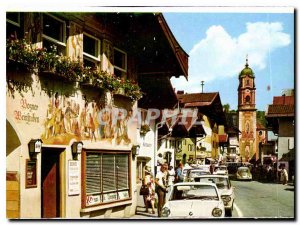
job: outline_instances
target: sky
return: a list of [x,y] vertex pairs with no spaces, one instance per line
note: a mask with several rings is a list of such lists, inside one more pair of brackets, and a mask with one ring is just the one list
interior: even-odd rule
[[201,81],[204,81],[203,92],[219,92],[222,104],[229,104],[231,109],[237,109],[238,95],[237,90],[239,82],[238,77],[239,73],[245,66],[247,55],[249,67],[253,70],[255,75],[256,95],[256,106],[257,110],[265,111],[268,104],[272,104],[273,96],[281,96],[284,89],[294,89],[294,16],[293,11],[290,13],[239,13],[238,10],[234,13],[230,12],[189,12],[185,13],[175,12],[165,12],[163,14],[168,24],[176,39],[189,56],[189,63],[188,82],[183,76],[179,78],[172,77],[171,81],[176,90],[183,90],[188,93],[192,93],[201,92]]

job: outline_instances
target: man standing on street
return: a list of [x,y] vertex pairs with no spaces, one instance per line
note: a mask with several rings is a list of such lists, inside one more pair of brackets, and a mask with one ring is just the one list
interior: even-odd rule
[[165,164],[162,164],[159,172],[158,172],[156,176],[155,183],[157,188],[158,202],[158,208],[157,206],[158,212],[158,217],[161,217],[161,214],[162,208],[165,203],[167,190],[167,186],[168,164],[164,163]]
[[184,177],[182,173],[183,171],[183,164],[180,162],[177,169],[176,168],[175,179],[175,183],[182,182],[183,182]]

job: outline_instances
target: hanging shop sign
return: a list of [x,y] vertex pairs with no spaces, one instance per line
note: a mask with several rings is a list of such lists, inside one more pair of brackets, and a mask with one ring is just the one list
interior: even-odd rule
[[68,163],[68,195],[79,195],[80,193],[80,179],[79,175],[80,172],[79,161],[75,160],[69,160]]

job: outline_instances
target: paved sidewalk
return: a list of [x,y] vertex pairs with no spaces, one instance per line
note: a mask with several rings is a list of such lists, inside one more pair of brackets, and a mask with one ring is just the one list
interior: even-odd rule
[[157,209],[155,209],[155,214],[152,214],[151,211],[153,210],[149,209],[149,213],[147,212],[146,211],[145,207],[140,207],[138,206],[136,210],[136,215],[133,216],[128,218],[129,219],[159,219],[157,215]]

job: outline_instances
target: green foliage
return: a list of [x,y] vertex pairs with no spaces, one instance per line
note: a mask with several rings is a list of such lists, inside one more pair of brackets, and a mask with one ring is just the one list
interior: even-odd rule
[[124,91],[124,95],[128,97],[133,101],[140,99],[143,95],[139,86],[131,80],[118,78],[114,74],[110,74],[104,71],[99,71],[88,67],[84,67],[81,61],[73,61],[68,57],[57,54],[57,50],[55,46],[53,46],[48,50],[44,48],[35,48],[29,43],[27,43],[25,39],[20,40],[13,38],[8,39],[6,44],[7,48],[7,62],[15,62],[23,64],[29,69],[35,68],[39,72],[51,72],[70,81],[77,81],[83,83],[87,83],[87,82],[93,86],[105,89],[115,94],[121,87]]
[[267,121],[265,117],[265,111],[257,111],[256,117],[258,122],[259,121],[263,126],[267,127],[265,126],[267,126]]

